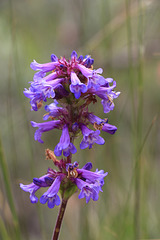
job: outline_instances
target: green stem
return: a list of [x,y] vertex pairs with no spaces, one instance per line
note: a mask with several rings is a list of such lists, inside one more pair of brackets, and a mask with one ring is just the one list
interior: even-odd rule
[[64,215],[64,214],[68,200],[69,199],[65,200],[67,199],[62,199],[62,203],[60,208],[57,220],[53,234],[52,240],[58,240],[59,235],[61,226],[62,224],[63,219]]

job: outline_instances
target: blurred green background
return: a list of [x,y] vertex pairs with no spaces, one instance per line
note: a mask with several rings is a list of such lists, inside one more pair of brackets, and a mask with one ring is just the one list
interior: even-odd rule
[[[159,118],[160,100],[160,30],[160,0],[94,0],[31,0],[0,0],[0,70],[1,74],[0,87],[1,104],[0,109],[0,132],[1,136],[0,161],[0,240],[36,240],[40,239],[45,240],[50,239],[58,212],[58,206],[51,210],[46,206],[39,203],[35,205],[30,203],[29,194],[22,191],[19,187],[20,182],[27,184],[31,182],[33,177],[38,177],[44,174],[49,166],[53,167],[52,163],[45,160],[44,150],[48,147],[52,149],[58,142],[60,131],[53,131],[48,134],[43,134],[44,144],[34,141],[34,130],[31,126],[30,121],[42,122],[43,109],[38,112],[31,112],[29,101],[23,94],[23,89],[29,87],[28,81],[32,81],[34,72],[30,68],[30,62],[34,59],[40,63],[49,62],[51,53],[69,58],[72,50],[76,50],[79,55],[90,55],[95,59],[94,68],[104,68],[103,77],[113,77],[117,82],[117,91],[121,91],[121,95],[115,101],[115,109],[105,116],[101,104],[93,106],[95,113],[102,118],[109,117],[109,123],[118,127],[116,134],[112,136],[105,133],[101,134],[106,141],[104,146],[94,146],[92,150],[80,150],[78,146],[80,140],[76,140],[77,153],[73,157],[73,161],[79,161],[81,166],[90,160],[94,165],[94,169],[103,169],[109,173],[105,180],[105,184],[97,202],[90,201],[87,206],[84,199],[78,200],[78,192],[69,201],[59,239],[93,240],[106,239],[111,240],[160,239],[160,124]],[[42,194],[41,190],[38,195]]]

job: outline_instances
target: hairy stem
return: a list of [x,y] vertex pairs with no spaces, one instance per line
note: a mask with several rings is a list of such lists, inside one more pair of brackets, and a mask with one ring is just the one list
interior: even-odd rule
[[60,208],[57,220],[53,234],[52,240],[58,240],[59,235],[61,226],[63,219],[64,214],[68,200],[69,199],[65,200],[67,199],[62,199],[62,203]]

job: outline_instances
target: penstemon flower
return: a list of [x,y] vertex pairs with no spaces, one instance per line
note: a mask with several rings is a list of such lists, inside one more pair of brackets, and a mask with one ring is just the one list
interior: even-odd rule
[[54,156],[53,160],[56,161],[56,166],[58,162],[59,171],[54,170],[50,168],[48,169],[47,173],[43,176],[39,178],[34,178],[32,184],[26,185],[20,184],[20,187],[25,191],[30,193],[30,199],[32,203],[37,203],[38,199],[35,194],[40,188],[44,188],[49,187],[47,191],[40,197],[40,203],[43,204],[48,203],[48,208],[52,208],[56,205],[60,205],[60,199],[57,193],[63,191],[67,192],[67,191],[72,189],[76,192],[77,188],[80,190],[79,198],[86,198],[86,203],[88,203],[91,197],[95,201],[97,201],[99,196],[99,192],[102,191],[102,187],[104,183],[103,178],[108,175],[102,170],[98,171],[98,168],[95,173],[90,171],[92,167],[92,163],[88,163],[80,169],[78,162],[71,163],[67,163],[66,159],[59,161],[55,158],[54,154],[51,150],[47,149],[47,154],[50,156]]
[[[39,178],[34,178],[32,184],[26,185],[20,184],[20,187],[25,191],[30,193],[30,199],[32,203],[38,203],[38,198],[35,193],[41,188],[48,188],[39,199],[41,204],[47,203],[49,208],[52,208],[56,205],[61,205],[53,236],[53,240],[58,239],[59,232],[67,202],[73,193],[79,190],[79,199],[85,198],[87,203],[92,199],[97,202],[100,190],[102,193],[102,187],[104,184],[104,178],[108,173],[98,169],[94,172],[90,171],[92,167],[92,163],[86,163],[84,167],[80,168],[78,162],[72,163],[72,155],[78,151],[74,145],[74,138],[81,137],[80,149],[91,148],[96,144],[102,145],[106,142],[100,135],[102,130],[113,135],[117,130],[116,126],[108,124],[108,118],[102,119],[89,110],[89,104],[97,104],[97,99],[100,98],[104,113],[108,113],[115,108],[113,100],[119,96],[120,92],[115,92],[116,82],[111,78],[105,78],[101,75],[103,71],[101,68],[97,69],[93,69],[94,60],[89,56],[78,56],[73,50],[70,60],[63,57],[59,58],[53,54],[51,56],[51,62],[42,64],[37,63],[34,59],[30,66],[36,72],[30,85],[29,89],[24,89],[24,95],[30,99],[31,110],[38,111],[43,105],[46,112],[43,116],[43,123],[38,123],[31,121],[32,126],[38,128],[35,132],[34,139],[43,144],[42,133],[57,129],[62,131],[60,139],[54,149],[54,152],[48,149],[46,151],[47,158],[52,159],[54,163],[58,168],[58,171],[49,168],[46,174]],[[46,104],[49,98],[53,101],[49,105]],[[55,157],[63,155],[61,161]]]

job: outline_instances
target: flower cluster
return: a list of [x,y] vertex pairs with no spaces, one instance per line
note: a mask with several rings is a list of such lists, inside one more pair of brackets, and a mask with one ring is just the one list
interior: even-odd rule
[[[43,123],[38,123],[31,121],[32,126],[38,128],[35,133],[35,139],[43,144],[43,140],[41,139],[42,133],[55,129],[63,130],[59,142],[54,148],[54,152],[48,149],[46,151],[47,158],[52,159],[54,163],[58,168],[58,171],[49,168],[46,174],[39,178],[34,178],[32,184],[26,185],[20,184],[20,187],[25,191],[30,193],[30,198],[32,203],[38,203],[38,198],[35,194],[37,190],[44,187],[49,189],[39,198],[42,204],[48,203],[48,207],[52,208],[56,205],[60,205],[60,198],[57,193],[61,193],[62,200],[64,199],[68,200],[71,195],[79,189],[80,191],[79,198],[86,198],[86,204],[91,198],[95,201],[97,201],[104,182],[104,178],[107,174],[103,170],[91,172],[92,164],[88,163],[80,170],[78,162],[71,163],[72,154],[75,154],[77,150],[73,143],[75,138],[81,134],[82,138],[79,149],[92,148],[94,143],[102,145],[106,142],[100,135],[101,130],[111,134],[115,133],[117,129],[115,125],[110,125],[107,118],[101,119],[92,112],[89,111],[89,105],[97,103],[97,98],[100,98],[104,113],[108,113],[114,108],[114,104],[113,100],[119,96],[120,92],[115,92],[116,83],[112,78],[103,78],[101,68],[94,70],[93,67],[94,60],[89,56],[78,56],[74,50],[69,61],[64,57],[58,58],[52,53],[50,63],[40,64],[35,61],[31,62],[31,68],[36,71],[32,82],[29,89],[25,89],[24,93],[26,97],[30,99],[31,109],[37,112],[48,99],[52,100],[44,108],[46,112],[43,116]],[[60,161],[55,157],[63,154],[63,157]]]
[[[44,122],[42,123],[31,122],[32,126],[38,128],[35,133],[35,139],[42,143],[44,142],[41,138],[42,133],[52,130],[56,128],[62,130],[60,141],[55,148],[54,152],[56,156],[60,156],[62,153],[66,157],[70,155],[71,152],[73,154],[77,152],[72,140],[81,133],[83,137],[80,146],[81,149],[92,148],[94,143],[102,145],[106,142],[100,135],[101,130],[109,133],[114,134],[117,129],[115,126],[109,124],[107,119],[101,119],[88,111],[89,104],[97,102],[97,97],[101,98],[101,102],[103,106],[104,113],[108,113],[109,111],[113,110],[114,106],[113,99],[118,97],[120,93],[112,90],[116,87],[116,82],[109,78],[105,78],[101,75],[103,70],[100,68],[96,70],[93,70],[93,64],[94,60],[89,56],[77,56],[77,53],[73,50],[70,61],[63,57],[59,58],[53,54],[51,56],[51,62],[43,64],[40,64],[35,61],[31,62],[31,68],[36,71],[33,80],[29,89],[25,89],[24,93],[26,97],[30,98],[31,109],[35,111],[42,107],[43,103],[50,99],[54,101],[48,105],[45,105],[45,109],[46,113],[43,117]],[[93,128],[91,130],[89,125]],[[109,85],[113,82],[112,86]]]
[[[39,199],[41,204],[47,203],[49,208],[53,208],[56,205],[60,205],[60,198],[58,195],[59,191],[64,193],[68,190],[74,189],[74,191],[77,191],[77,187],[80,190],[79,199],[86,198],[86,203],[88,203],[91,198],[95,201],[97,201],[99,197],[99,192],[102,191],[102,186],[105,184],[103,179],[108,173],[102,170],[98,171],[98,169],[94,172],[90,171],[92,167],[92,163],[88,163],[80,170],[78,162],[71,163],[67,163],[66,160],[57,161],[57,159],[55,164],[59,167],[59,171],[56,171],[50,168],[48,169],[47,173],[43,176],[39,178],[34,178],[32,184],[26,185],[20,184],[20,187],[25,191],[30,193],[30,199],[32,203],[38,203],[38,198],[35,194],[37,190],[43,187],[48,187],[48,189]],[[54,153],[50,150],[48,150],[50,155]]]

